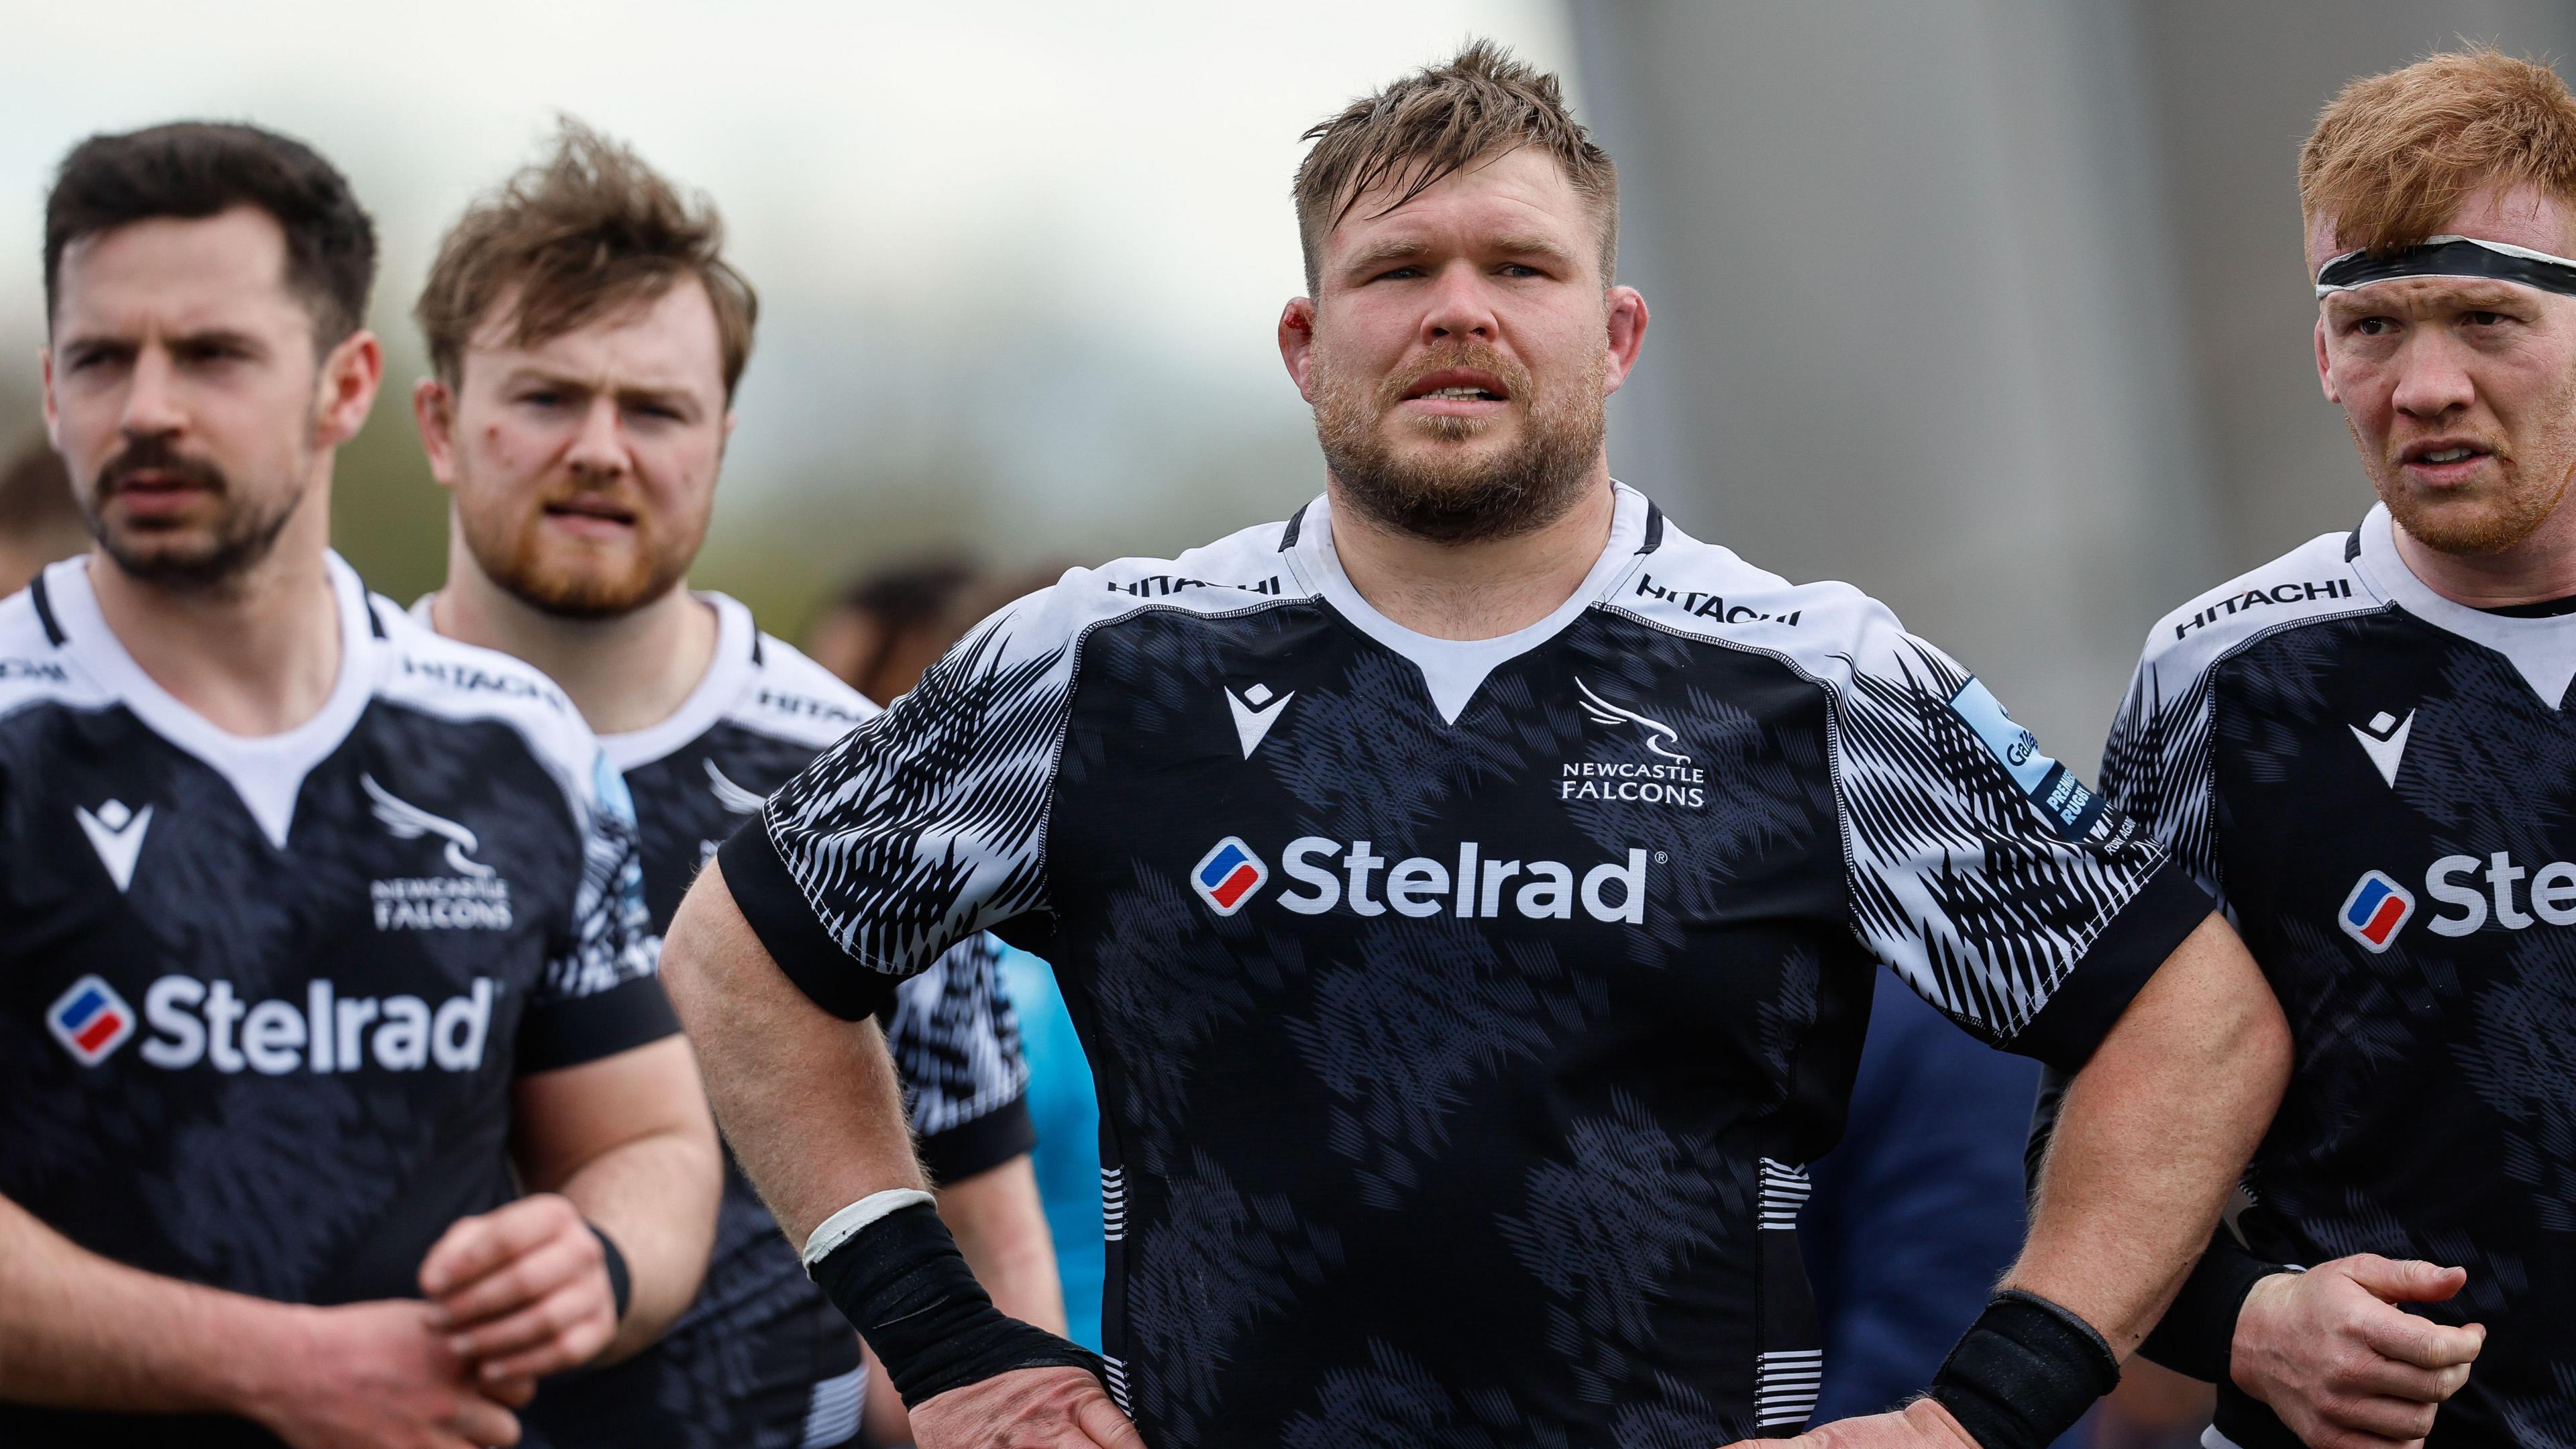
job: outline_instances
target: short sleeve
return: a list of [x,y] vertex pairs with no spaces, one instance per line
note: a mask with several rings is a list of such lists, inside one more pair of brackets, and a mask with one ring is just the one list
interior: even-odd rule
[[589,787],[577,800],[582,859],[565,929],[556,941],[542,981],[530,1002],[520,1033],[517,1068],[522,1074],[584,1064],[678,1033],[679,1025],[657,975],[661,938],[654,933],[644,896],[639,839],[633,807],[623,779],[603,756],[594,756]]
[[1045,828],[1069,708],[1072,647],[1050,627],[1042,593],[978,627],[888,711],[859,727],[771,796],[762,814],[722,847],[720,865],[736,904],[779,967],[819,1006],[852,1021],[880,1010],[900,980],[928,969],[948,948],[988,927],[1046,908]]
[[946,951],[929,970],[904,981],[898,989],[886,1038],[902,1082],[909,1119],[924,1163],[935,1181],[952,1182],[972,1177],[1030,1151],[1037,1142],[1026,1100],[1028,1077],[1017,1021],[1000,983],[998,941],[980,933]]
[[1850,851],[1848,887],[1854,929],[1866,946],[1935,1007],[1988,1042],[2072,1071],[2080,1067],[2152,973],[2212,909],[2207,895],[2156,844],[2038,745],[1982,682],[1873,606],[1860,625],[1847,684],[1836,697],[1837,779]]

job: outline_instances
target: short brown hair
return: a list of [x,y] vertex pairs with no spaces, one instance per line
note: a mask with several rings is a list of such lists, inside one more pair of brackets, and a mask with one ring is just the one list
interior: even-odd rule
[[2325,109],[2300,154],[2299,182],[2303,218],[2310,224],[2331,218],[2335,248],[2384,251],[2418,244],[2438,231],[2466,195],[2491,181],[2507,189],[2528,185],[2565,204],[2576,205],[2576,99],[2554,69],[2481,46],[2436,54],[2400,69],[2351,81]]
[[719,329],[723,379],[729,399],[749,357],[757,315],[757,295],[746,279],[722,258],[722,222],[705,196],[685,196],[629,148],[565,117],[552,152],[470,207],[445,236],[414,311],[438,374],[454,386],[467,347],[494,307],[507,300],[516,308],[512,343],[525,347],[551,339],[635,303],[656,300],[683,276],[699,279],[713,306]]
[[1613,161],[1568,110],[1558,78],[1530,67],[1490,40],[1476,39],[1445,64],[1428,67],[1352,103],[1339,114],[1308,129],[1300,139],[1315,142],[1296,173],[1293,191],[1309,292],[1318,287],[1324,239],[1373,188],[1400,186],[1404,189],[1385,210],[1392,211],[1442,179],[1497,153],[1535,145],[1554,157],[1591,212],[1600,235],[1599,257],[1605,286],[1616,268],[1617,184]]
[[43,272],[49,329],[57,306],[62,257],[72,244],[139,222],[160,218],[203,219],[240,206],[256,207],[278,222],[286,241],[285,283],[309,306],[319,346],[334,347],[363,325],[377,260],[375,227],[342,174],[311,148],[289,137],[243,123],[175,122],[126,133],[94,135],[73,149],[61,163],[46,202]]

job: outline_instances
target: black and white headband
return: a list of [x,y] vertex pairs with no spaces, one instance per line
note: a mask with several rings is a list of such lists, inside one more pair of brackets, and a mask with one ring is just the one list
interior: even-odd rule
[[2319,298],[2393,279],[2416,276],[2477,277],[2518,284],[2576,297],[2576,261],[2508,244],[2457,235],[2438,235],[2418,245],[2375,256],[2365,251],[2346,252],[2329,260],[2317,272],[2315,291]]

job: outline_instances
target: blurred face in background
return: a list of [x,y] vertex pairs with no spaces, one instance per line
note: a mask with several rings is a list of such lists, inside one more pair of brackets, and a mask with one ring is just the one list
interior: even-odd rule
[[702,284],[685,276],[663,290],[557,336],[527,345],[514,340],[515,308],[506,296],[464,351],[454,383],[425,379],[415,393],[415,408],[434,475],[453,495],[458,537],[487,577],[534,608],[566,618],[610,618],[659,599],[682,581],[705,536],[726,438],[731,430],[717,319]]
[[[2385,281],[2323,298],[2316,333],[2317,362],[2327,398],[2341,405],[2376,492],[2409,535],[2431,548],[2457,555],[2497,555],[2522,543],[2560,512],[2576,462],[2576,299],[2526,286],[2475,278],[2411,277]],[[2501,195],[2491,188],[2473,194],[2440,231],[2565,256],[2576,251],[2576,219],[2565,205],[2526,188]],[[2308,255],[2310,275],[2338,252],[2329,226],[2311,222]]]
[[1292,301],[1280,327],[1283,356],[1314,412],[1328,468],[1354,504],[1387,526],[1439,542],[1467,542],[1528,532],[1564,515],[1602,464],[1605,398],[1623,382],[1645,326],[1645,305],[1632,288],[1604,288],[1596,224],[1560,166],[1542,150],[1524,147],[1463,168],[1382,216],[1397,191],[1366,194],[1325,238],[1316,298]]
[[183,589],[221,586],[265,559],[312,492],[325,484],[326,452],[355,433],[371,403],[381,364],[375,339],[361,330],[317,357],[313,313],[287,283],[286,235],[266,212],[243,206],[203,219],[152,219],[76,242],[64,252],[57,309],[44,362],[46,424],[94,538],[120,569],[141,580]]

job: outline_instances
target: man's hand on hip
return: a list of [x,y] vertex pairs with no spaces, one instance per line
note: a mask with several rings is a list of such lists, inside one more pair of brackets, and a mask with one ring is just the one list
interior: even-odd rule
[[1072,1366],[1015,1370],[934,1396],[911,1411],[910,1419],[919,1449],[1145,1449],[1143,1439],[1090,1372]]
[[2464,1384],[2485,1337],[2483,1326],[2444,1326],[2404,1312],[2395,1304],[2446,1301],[2466,1284],[2465,1270],[2363,1254],[2324,1263],[2304,1273],[2274,1275],[2257,1282],[2240,1311],[2231,1347],[2231,1376],[2241,1389],[2266,1404],[2301,1441],[2318,1449],[2387,1449],[2420,1441],[2431,1429],[2438,1407]]
[[1980,1449],[1948,1411],[1937,1402],[1924,1397],[1898,1411],[1831,1422],[1814,1428],[1787,1441],[1742,1441],[1728,1449],[1756,1449],[1757,1445],[1781,1444],[1784,1449]]
[[471,1363],[453,1354],[432,1326],[432,1309],[416,1301],[385,1301],[299,1311],[293,1345],[270,1366],[270,1377],[242,1410],[296,1449],[455,1449],[516,1444],[521,1431],[509,1408],[524,1405],[535,1391],[532,1379],[479,1383]]
[[487,1382],[532,1378],[586,1364],[610,1343],[618,1328],[615,1297],[601,1244],[572,1202],[559,1194],[539,1193],[453,1224],[423,1259],[420,1284],[440,1316],[436,1325],[457,1357],[475,1360]]

